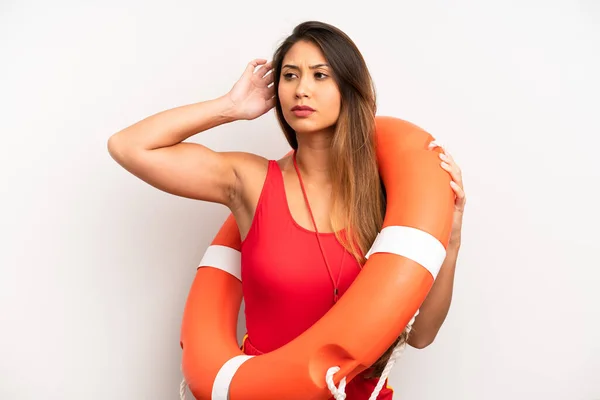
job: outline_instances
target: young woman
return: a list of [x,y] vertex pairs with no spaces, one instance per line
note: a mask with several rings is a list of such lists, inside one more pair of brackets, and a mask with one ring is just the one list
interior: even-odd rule
[[[276,51],[272,62],[260,59],[250,62],[239,81],[222,97],[164,111],[149,117],[113,135],[108,142],[109,153],[125,169],[156,188],[175,195],[223,204],[231,210],[237,222],[242,240],[242,268],[247,330],[243,346],[244,353],[255,355],[272,351],[292,340],[321,318],[337,300],[332,293],[342,296],[360,271],[367,252],[382,225],[385,208],[385,192],[379,177],[374,142],[375,91],[364,59],[352,40],[343,32],[328,24],[313,21],[300,24]],[[465,201],[460,169],[448,154],[443,154],[439,165],[451,174],[456,195],[456,209],[452,235],[445,262],[431,291],[421,308],[410,337],[404,334],[398,339],[420,349],[432,342],[445,319],[450,303]],[[277,161],[242,152],[216,152],[202,145],[184,142],[189,137],[224,123],[258,118],[273,108],[293,152]],[[367,400],[391,352],[391,347],[370,370],[347,384],[347,400]],[[378,399],[392,399],[392,388],[385,388]]]

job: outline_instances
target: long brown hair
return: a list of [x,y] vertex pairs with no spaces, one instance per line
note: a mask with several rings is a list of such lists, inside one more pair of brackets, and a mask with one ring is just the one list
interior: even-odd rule
[[[274,86],[277,93],[284,56],[297,41],[309,41],[318,46],[323,53],[333,72],[333,76],[341,93],[341,111],[335,127],[330,156],[330,174],[332,178],[333,209],[331,223],[338,240],[356,259],[362,266],[365,261],[364,256],[374,241],[378,232],[382,227],[385,210],[385,192],[379,176],[375,144],[376,91],[364,58],[353,41],[341,30],[331,25],[316,21],[307,21],[296,26],[291,35],[282,42],[275,52],[273,59]],[[298,144],[294,130],[286,121],[283,114],[281,103],[277,99],[275,108],[278,121],[291,147],[297,151]],[[373,366],[372,377],[380,375],[392,351],[393,345]],[[406,340],[406,331],[394,344],[401,340]],[[343,227],[346,234],[340,235]]]
[[[330,156],[330,174],[332,181],[333,208],[331,223],[339,241],[360,263],[364,264],[364,256],[373,242],[382,225],[384,212],[382,190],[378,170],[374,139],[376,103],[375,91],[369,71],[361,54],[350,38],[336,27],[318,21],[308,21],[297,26],[292,33],[277,49],[273,58],[274,86],[278,88],[283,60],[288,50],[298,41],[310,41],[320,48],[333,72],[333,76],[341,93],[341,110],[335,129]],[[277,118],[291,147],[296,150],[298,146],[295,132],[284,119],[281,104],[278,100],[275,105]],[[345,231],[346,235],[339,235],[342,227]]]

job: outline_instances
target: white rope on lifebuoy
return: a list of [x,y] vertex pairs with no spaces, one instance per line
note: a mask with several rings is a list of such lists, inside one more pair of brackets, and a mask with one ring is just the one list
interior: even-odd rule
[[[395,347],[383,370],[378,382],[369,399],[370,400],[376,400],[386,381],[393,367],[406,347],[406,342],[399,342]],[[412,329],[415,319],[419,312],[418,310],[415,315],[411,320],[407,326],[406,330],[407,336]]]
[[329,389],[335,400],[344,400],[346,397],[345,391],[346,383],[346,378],[344,377],[340,382],[339,387],[336,387],[332,376],[340,370],[340,368],[336,366],[328,369],[326,375],[326,379],[327,385]]
[[[376,400],[395,363],[400,356],[406,346],[406,342],[399,342],[396,346],[387,362],[378,382],[369,399],[370,400]],[[345,392],[346,382],[346,377],[342,378],[339,387],[336,387],[332,376],[341,369],[337,366],[329,368],[326,374],[326,382],[329,389],[335,400],[345,400],[346,396]],[[407,334],[411,331],[416,317],[419,313],[418,309],[417,311],[407,326],[406,330]]]
[[[186,397],[187,383],[185,378],[183,378],[181,383],[180,384],[180,400],[186,400]],[[182,365],[181,368],[182,370]]]
[[186,400],[186,395],[187,383],[185,379],[184,377],[180,385],[180,400]]

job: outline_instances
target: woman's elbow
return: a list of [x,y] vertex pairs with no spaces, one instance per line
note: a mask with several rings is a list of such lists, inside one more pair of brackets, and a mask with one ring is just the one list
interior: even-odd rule
[[433,343],[435,339],[435,337],[428,338],[424,337],[422,337],[416,336],[418,337],[409,338],[408,342],[407,343],[412,347],[416,349],[423,349],[427,347]]
[[122,142],[117,135],[118,134],[112,134],[114,135],[110,136],[107,142],[107,150],[111,157],[117,161],[123,157],[123,151],[124,153]]

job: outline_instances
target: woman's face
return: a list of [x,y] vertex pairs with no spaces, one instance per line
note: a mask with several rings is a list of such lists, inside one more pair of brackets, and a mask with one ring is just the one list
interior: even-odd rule
[[326,130],[332,130],[339,117],[341,104],[341,95],[338,87],[333,77],[333,73],[320,49],[313,42],[299,41],[293,45],[283,58],[280,80],[278,90],[278,96],[286,122],[298,133],[319,132]]

